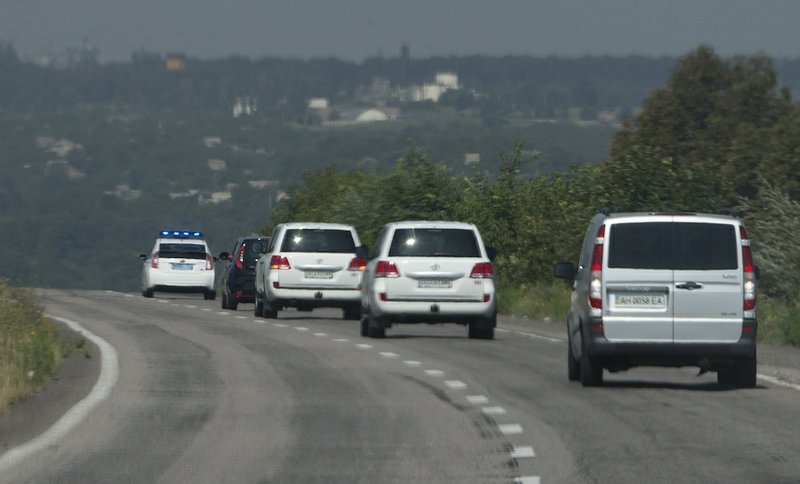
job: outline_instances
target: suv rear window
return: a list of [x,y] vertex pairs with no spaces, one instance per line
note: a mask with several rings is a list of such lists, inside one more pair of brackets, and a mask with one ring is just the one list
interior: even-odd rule
[[206,249],[204,245],[200,244],[189,244],[167,243],[160,243],[158,252],[160,257],[167,258],[198,259],[206,259]]
[[608,267],[614,268],[689,270],[719,270],[738,269],[738,264],[735,227],[731,224],[655,222],[651,223],[623,223],[613,224],[610,231]]
[[481,255],[475,232],[471,230],[459,229],[448,229],[418,228],[416,229],[397,229],[394,233],[393,239],[389,251],[389,256],[429,257],[433,256],[444,257],[480,257]]
[[243,254],[244,264],[247,266],[254,266],[256,261],[266,250],[268,245],[269,245],[267,241],[257,240],[247,240],[243,241],[244,250]]
[[289,229],[285,233],[281,247],[281,252],[315,252],[338,253],[355,253],[355,245],[351,231],[346,230],[326,229]]

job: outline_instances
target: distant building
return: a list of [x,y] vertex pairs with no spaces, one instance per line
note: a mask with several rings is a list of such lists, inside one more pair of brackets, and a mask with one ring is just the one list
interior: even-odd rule
[[473,164],[480,163],[481,157],[480,158],[480,153],[465,153],[464,160],[464,164],[468,165]]
[[329,100],[326,98],[312,98],[308,100],[307,107],[309,109],[329,109]]
[[182,53],[167,53],[165,61],[165,66],[167,71],[175,72],[184,71],[186,68],[186,55]]

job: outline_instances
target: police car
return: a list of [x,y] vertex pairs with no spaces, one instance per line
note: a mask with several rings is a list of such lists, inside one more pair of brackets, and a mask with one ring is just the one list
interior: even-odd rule
[[183,231],[165,230],[160,233],[150,254],[139,254],[139,258],[144,261],[142,275],[142,293],[145,298],[152,298],[155,291],[164,292],[193,292],[202,293],[205,299],[212,300],[216,298],[215,283],[215,259],[212,255],[202,233],[198,231]]

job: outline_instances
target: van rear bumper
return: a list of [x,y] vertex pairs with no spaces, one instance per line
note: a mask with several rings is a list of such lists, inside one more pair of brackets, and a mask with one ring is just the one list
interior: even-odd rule
[[695,343],[611,342],[599,331],[592,331],[592,327],[597,328],[597,325],[589,324],[583,333],[586,343],[586,351],[591,356],[600,358],[605,366],[620,366],[624,368],[643,365],[652,366],[708,366],[715,367],[719,363],[727,363],[752,356],[756,350],[757,324],[756,320],[745,320],[743,326],[749,330],[743,332],[739,341],[719,343],[713,342]]

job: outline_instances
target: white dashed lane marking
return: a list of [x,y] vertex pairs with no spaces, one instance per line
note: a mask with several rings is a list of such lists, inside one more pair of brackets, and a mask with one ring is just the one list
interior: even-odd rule
[[516,459],[525,458],[531,458],[535,457],[535,453],[532,446],[514,446],[511,453],[511,457]]
[[490,401],[489,400],[486,396],[480,395],[470,395],[466,397],[466,398],[469,403],[473,405],[479,405],[486,404]]
[[498,428],[502,434],[507,436],[510,435],[516,435],[524,433],[522,427],[518,424],[498,424]]
[[317,332],[319,333],[314,333],[314,336],[320,337],[324,337],[328,335],[325,333],[321,333]]
[[491,407],[484,407],[482,408],[482,412],[487,415],[490,415],[494,416],[499,415],[504,415],[508,412],[502,407],[498,406],[493,406]]
[[530,476],[528,477],[520,477],[514,480],[514,484],[540,484],[540,478],[537,476]]
[[309,331],[308,328],[304,327],[296,327],[295,329],[298,331],[302,332],[306,332]]
[[426,369],[428,370],[424,370],[424,371],[428,376],[435,377],[441,377],[445,374],[442,370],[430,369]]
[[423,364],[419,361],[413,360],[405,360],[404,363],[405,364],[410,367],[418,367],[422,365]]
[[273,326],[280,328],[285,328],[288,326],[285,324],[273,323]]
[[447,380],[449,381],[445,381],[445,385],[449,388],[454,390],[458,390],[467,388],[467,384],[465,382],[458,380]]
[[338,343],[345,343],[349,341],[348,339],[344,338],[338,338],[331,340]]
[[356,348],[357,347],[361,349],[369,349],[373,348],[373,346],[368,344],[356,344]]
[[385,358],[393,359],[398,357],[399,356],[395,353],[391,352],[380,352],[380,355]]

